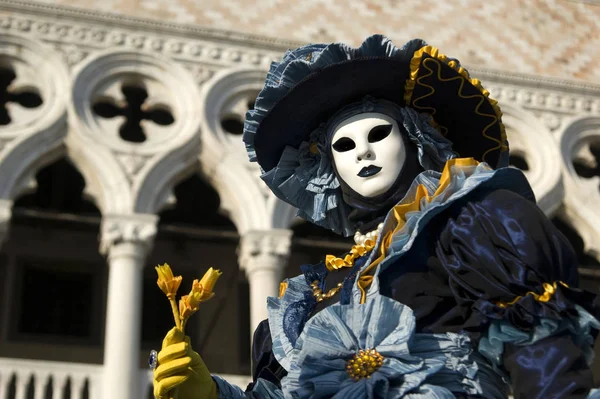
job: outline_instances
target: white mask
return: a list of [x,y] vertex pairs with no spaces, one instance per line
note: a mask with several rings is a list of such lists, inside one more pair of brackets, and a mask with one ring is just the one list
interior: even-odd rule
[[332,139],[332,150],[333,160],[339,176],[349,187],[364,197],[373,197],[384,193],[392,187],[401,172],[406,159],[406,151],[398,124],[393,118],[381,113],[363,113],[351,117],[338,124],[334,131]]

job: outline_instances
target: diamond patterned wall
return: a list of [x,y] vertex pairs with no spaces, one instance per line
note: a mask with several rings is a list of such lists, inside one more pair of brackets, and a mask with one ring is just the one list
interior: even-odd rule
[[414,37],[421,37],[444,52],[457,58],[467,65],[600,83],[600,1],[552,0],[497,0],[493,1],[465,0],[428,1],[422,0],[303,0],[299,1],[277,0],[133,0],[43,0],[43,2],[176,23],[195,24],[211,28],[292,40],[300,43],[313,42],[342,41],[356,45],[370,33],[385,33],[398,44]]

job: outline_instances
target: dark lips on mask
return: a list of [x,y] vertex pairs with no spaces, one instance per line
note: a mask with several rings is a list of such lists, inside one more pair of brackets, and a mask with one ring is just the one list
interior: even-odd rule
[[370,165],[361,169],[357,176],[365,178],[368,177],[372,176],[378,173],[382,170],[382,167],[379,167],[374,165]]

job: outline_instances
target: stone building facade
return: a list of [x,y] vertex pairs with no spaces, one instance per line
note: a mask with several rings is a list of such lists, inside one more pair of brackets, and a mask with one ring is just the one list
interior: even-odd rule
[[600,6],[591,1],[498,1],[485,4],[472,0],[439,2],[405,1],[260,1],[250,6],[243,1],[139,0],[68,0],[36,2],[0,0],[0,398],[149,398],[149,374],[143,367],[148,350],[158,346],[171,321],[168,305],[156,287],[153,265],[169,261],[188,283],[210,266],[224,270],[215,299],[204,305],[188,331],[210,369],[242,384],[248,380],[251,331],[266,316],[265,297],[277,294],[281,278],[297,273],[299,264],[318,261],[327,253],[344,253],[348,242],[296,220],[294,210],[271,195],[259,178],[259,169],[247,161],[240,135],[244,116],[262,85],[268,65],[287,49],[312,41],[343,41],[354,45],[371,33],[383,32],[399,43],[418,36],[461,60],[501,104],[508,130],[513,166],[523,169],[535,192],[540,207],[570,239],[578,253],[583,286],[596,291],[600,280],[600,68]]

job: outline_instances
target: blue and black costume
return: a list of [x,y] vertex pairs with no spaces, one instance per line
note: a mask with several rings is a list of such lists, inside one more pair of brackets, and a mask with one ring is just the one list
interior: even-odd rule
[[[221,397],[290,398],[506,398],[510,393],[516,398],[575,398],[600,397],[593,385],[590,367],[593,341],[600,326],[599,296],[578,288],[577,260],[570,244],[537,207],[533,193],[523,173],[507,166],[508,146],[498,104],[457,62],[417,39],[398,49],[387,38],[375,35],[367,39],[359,49],[339,44],[307,46],[287,53],[282,62],[273,65],[254,108],[247,116],[244,136],[251,159],[261,164],[264,180],[277,196],[299,208],[299,216],[347,236],[380,223],[379,238],[365,248],[353,248],[349,257],[303,266],[301,275],[283,282],[280,298],[269,298],[269,318],[256,329],[253,346],[254,382],[244,391],[215,376]],[[362,112],[380,112],[393,117],[402,126],[407,142],[412,143],[421,171],[411,176],[407,186],[373,202],[350,196],[337,177],[329,155],[331,126],[341,119]]]

